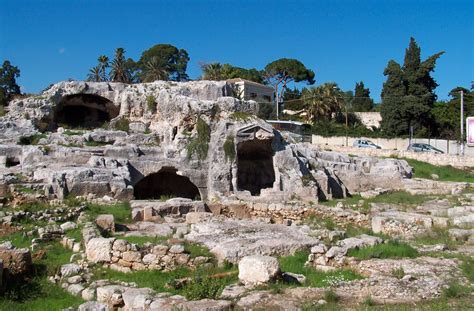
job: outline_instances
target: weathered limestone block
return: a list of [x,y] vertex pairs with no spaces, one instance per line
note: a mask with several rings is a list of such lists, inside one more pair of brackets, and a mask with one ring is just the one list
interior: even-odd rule
[[92,238],[86,245],[86,255],[88,260],[95,263],[100,262],[109,262],[112,258],[111,254],[112,250],[112,245],[115,240],[114,238]]
[[8,272],[7,276],[12,276],[21,275],[29,273],[31,268],[32,262],[31,254],[29,250],[25,248],[17,249],[10,247],[6,243],[0,244],[0,260],[3,261],[3,268]]
[[109,304],[102,303],[95,301],[89,301],[87,302],[82,304],[78,306],[78,311],[109,311],[110,309],[108,305]]
[[213,214],[209,212],[188,212],[186,215],[186,223],[191,224],[203,222],[208,221],[212,218]]
[[241,259],[239,263],[239,280],[246,285],[256,285],[270,282],[276,278],[280,271],[278,260],[274,257],[266,256],[255,255],[253,256],[247,256]]
[[111,214],[101,214],[103,215],[98,215],[98,216],[95,221],[98,227],[105,231],[107,231],[113,233],[115,232],[115,227],[114,216]]

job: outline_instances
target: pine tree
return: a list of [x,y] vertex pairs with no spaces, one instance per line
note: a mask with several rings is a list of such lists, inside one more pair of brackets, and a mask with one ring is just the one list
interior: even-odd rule
[[393,60],[389,61],[384,73],[387,79],[383,86],[382,95],[382,105],[381,109],[382,119],[382,129],[387,133],[394,135],[408,135],[411,125],[419,135],[429,135],[434,125],[433,119],[430,112],[437,98],[433,90],[438,86],[430,74],[434,69],[437,60],[444,52],[438,53],[421,62],[421,50],[414,38],[410,38],[409,48],[406,49],[403,67]]

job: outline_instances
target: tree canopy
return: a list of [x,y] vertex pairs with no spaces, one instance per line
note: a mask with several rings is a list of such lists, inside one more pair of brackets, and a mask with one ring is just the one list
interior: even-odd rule
[[276,92],[278,91],[279,97],[278,101],[282,98],[283,94],[287,88],[289,82],[301,82],[306,81],[310,85],[316,83],[314,79],[315,75],[313,71],[305,67],[303,63],[295,59],[281,58],[266,65],[264,72],[267,83],[274,86]]
[[215,62],[216,63],[202,64],[201,67],[203,73],[202,78],[204,80],[212,80],[216,81],[237,78],[253,81],[259,83],[263,83],[264,79],[261,71],[254,68],[248,69],[234,66],[230,64],[222,64]]
[[[178,48],[169,44],[157,44],[143,52],[138,62],[138,66],[141,71],[140,78],[144,81],[146,77],[149,83],[152,76],[155,77],[165,80],[180,81],[187,81],[189,78],[186,72],[187,68],[187,64],[190,59],[186,50]],[[156,72],[167,72],[165,76]],[[149,71],[155,72],[151,74]]]
[[0,105],[5,106],[12,97],[14,95],[21,93],[20,88],[16,81],[16,80],[20,75],[20,70],[15,66],[11,65],[10,61],[5,60],[0,68]]
[[366,89],[362,81],[358,83],[356,83],[355,87],[354,98],[353,98],[350,103],[352,112],[353,111],[360,112],[365,112],[369,111],[373,108],[374,104],[373,100],[370,97],[370,91],[367,87]]
[[381,109],[382,121],[382,130],[393,135],[405,135],[409,133],[409,129],[412,125],[415,131],[427,135],[433,131],[435,126],[430,112],[434,104],[436,97],[434,89],[438,86],[430,74],[435,68],[436,61],[444,52],[437,53],[423,61],[420,58],[421,50],[414,38],[410,38],[409,46],[406,50],[403,67],[393,60],[390,60],[384,72],[387,79],[383,86],[382,95],[382,105]]

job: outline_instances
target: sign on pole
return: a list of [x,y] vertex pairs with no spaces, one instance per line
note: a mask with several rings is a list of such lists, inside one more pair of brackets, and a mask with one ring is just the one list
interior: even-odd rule
[[467,145],[470,146],[474,146],[474,117],[467,117],[466,122],[466,135]]

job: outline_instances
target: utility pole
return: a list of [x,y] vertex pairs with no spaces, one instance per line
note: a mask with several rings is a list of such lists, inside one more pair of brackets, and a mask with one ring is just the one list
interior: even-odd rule
[[461,151],[461,155],[464,155],[464,103],[463,96],[464,94],[462,89],[460,92],[460,102],[461,106],[460,113],[461,120],[460,118],[461,124],[460,131],[461,131],[460,135],[461,143],[461,147],[460,145]]

